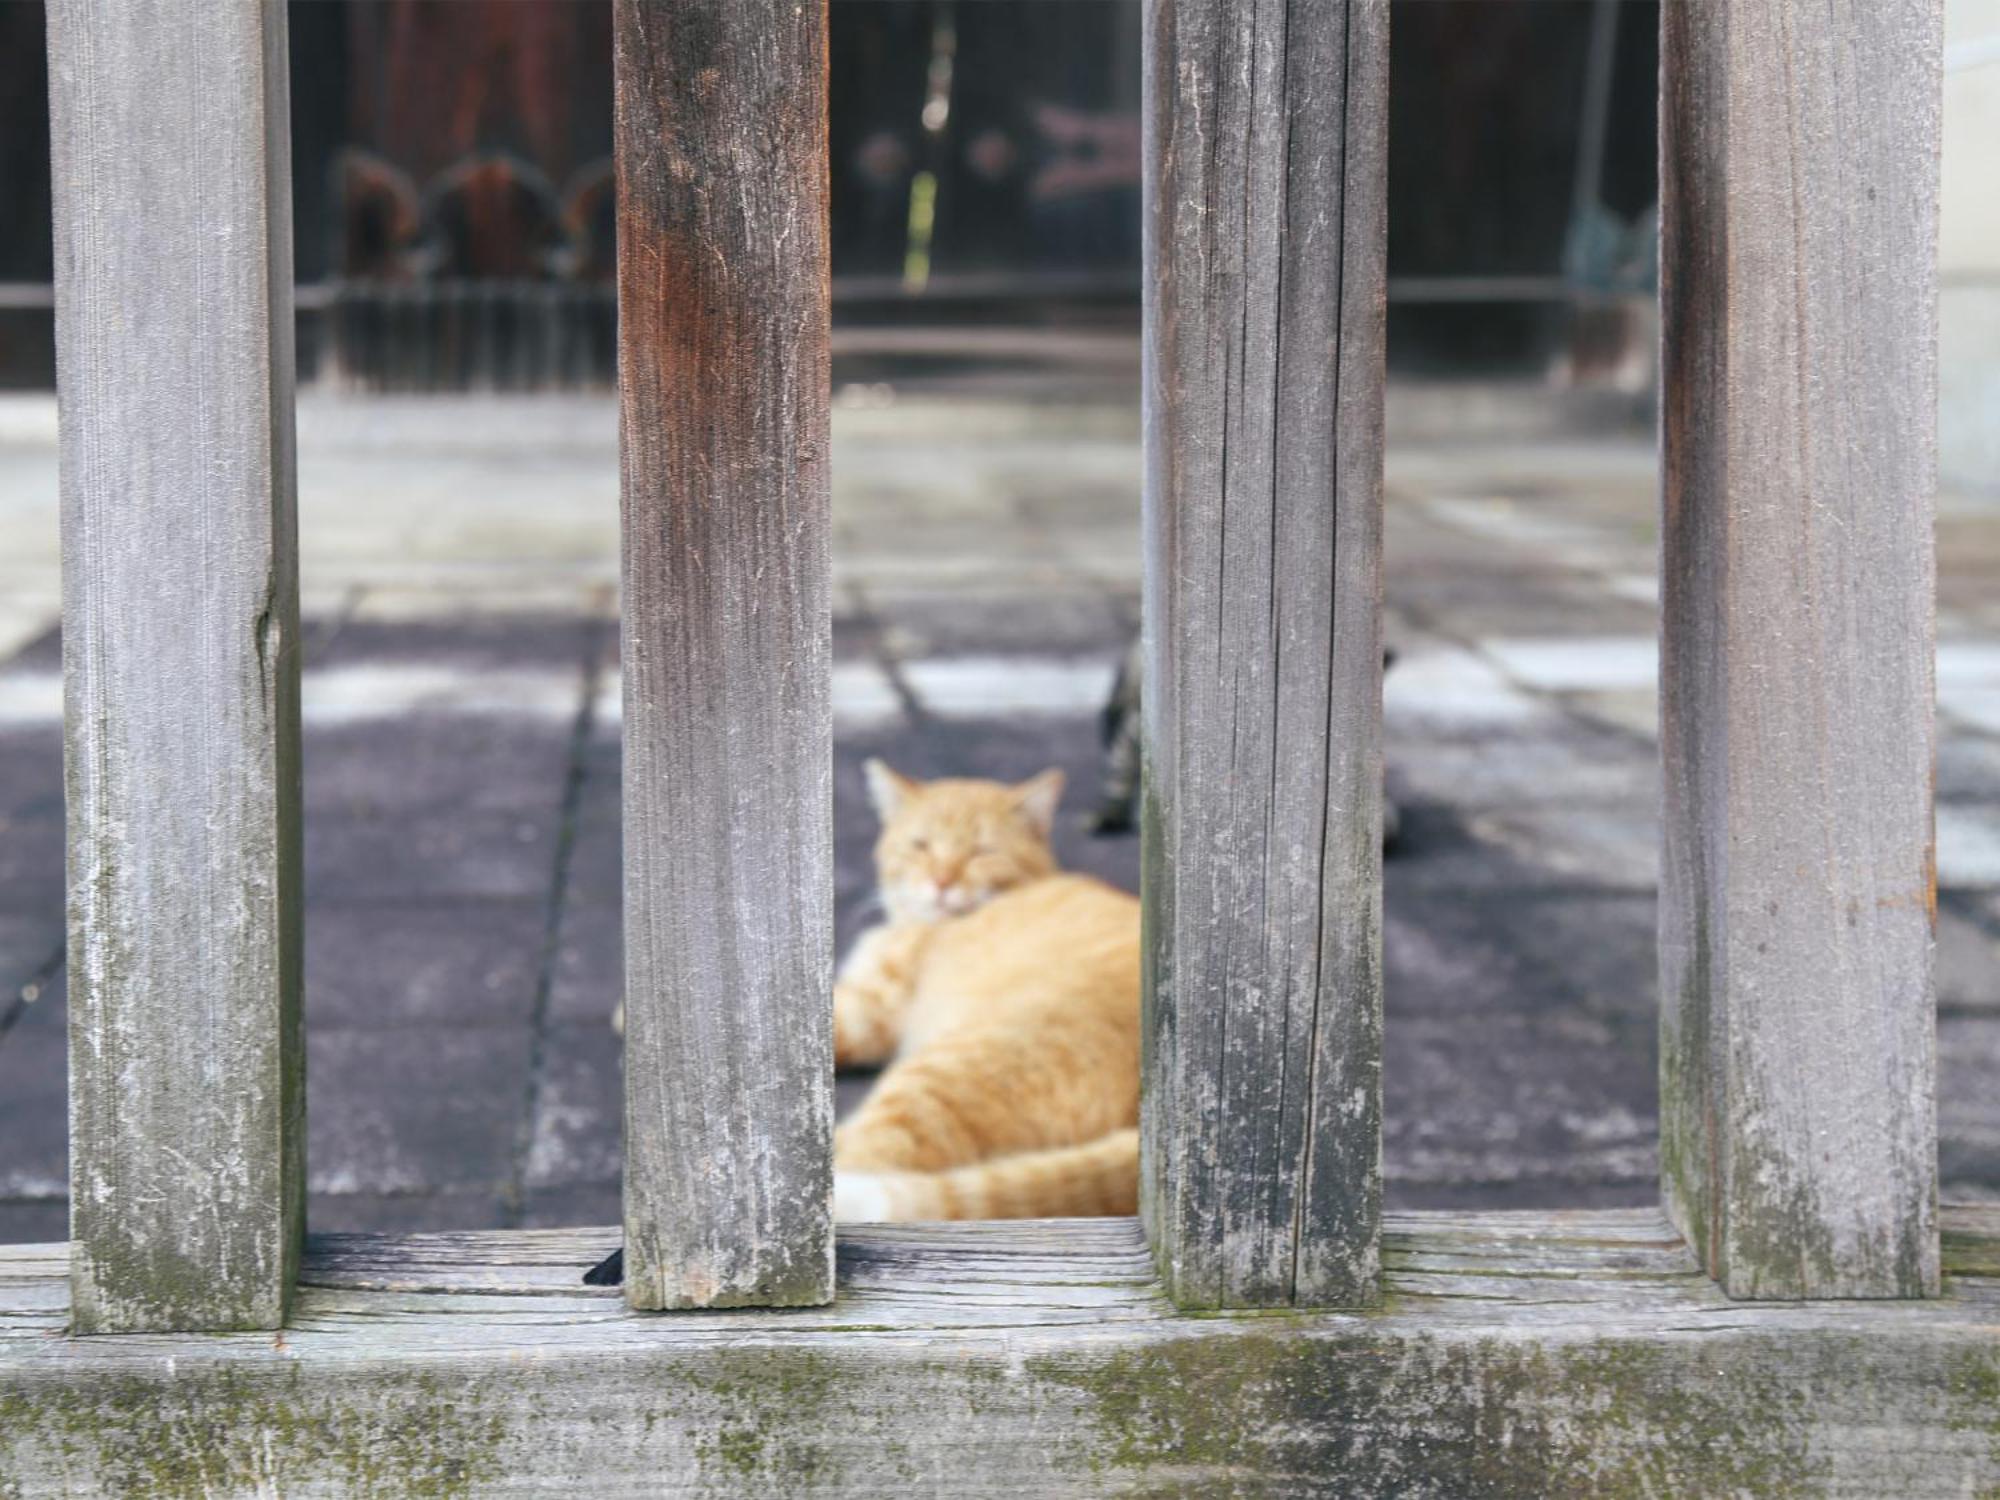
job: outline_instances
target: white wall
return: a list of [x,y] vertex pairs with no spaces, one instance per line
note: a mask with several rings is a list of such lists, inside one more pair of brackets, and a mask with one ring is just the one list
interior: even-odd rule
[[1941,276],[1940,461],[1945,482],[2000,493],[2000,0],[1947,0],[1940,256]]

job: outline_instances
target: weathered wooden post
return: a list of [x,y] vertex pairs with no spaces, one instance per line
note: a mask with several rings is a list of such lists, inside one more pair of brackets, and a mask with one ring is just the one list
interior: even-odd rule
[[1790,0],[1706,0],[1663,6],[1662,245],[1664,353],[1662,746],[1666,776],[1661,922],[1663,1179],[1670,1213],[1730,1295],[1761,1298],[1922,1296],[1938,1290],[1931,954],[1936,892],[1932,841],[1935,333],[1941,10],[1938,0],[1846,0],[1809,9]]
[[1347,1304],[1372,1300],[1378,1271],[1380,994],[1380,557],[1388,3],[1374,0],[1148,0],[1145,13],[1146,795],[1147,1005],[1142,1208],[1168,1290],[1182,1305]]
[[825,0],[617,0],[615,22],[624,560],[626,1055],[625,1286],[635,1308],[819,1303],[832,1298],[831,1159],[832,906],[829,511],[829,319]]
[[49,8],[61,433],[68,845],[73,1326],[80,1332],[273,1328],[284,1323],[298,1256],[303,1208],[299,792],[290,203],[285,9],[281,0],[52,1]]

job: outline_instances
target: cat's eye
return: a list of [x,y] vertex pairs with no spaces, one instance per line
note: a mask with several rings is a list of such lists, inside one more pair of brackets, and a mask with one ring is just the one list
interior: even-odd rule
[[913,836],[908,843],[908,847],[912,852],[919,853],[928,852],[930,847],[929,840],[922,836]]

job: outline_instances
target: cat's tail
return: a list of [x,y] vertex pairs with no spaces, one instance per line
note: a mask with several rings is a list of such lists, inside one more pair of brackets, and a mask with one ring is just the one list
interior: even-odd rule
[[840,1222],[1130,1215],[1137,1211],[1138,1131],[1129,1127],[1080,1145],[1034,1151],[934,1173],[836,1171],[834,1213]]

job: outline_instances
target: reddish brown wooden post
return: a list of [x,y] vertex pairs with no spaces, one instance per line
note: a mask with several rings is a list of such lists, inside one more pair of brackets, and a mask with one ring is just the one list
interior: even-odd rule
[[811,1304],[831,1298],[831,979],[832,949],[827,166],[825,0],[618,0],[615,17],[624,568],[624,763],[626,998],[625,1287],[635,1308]]

